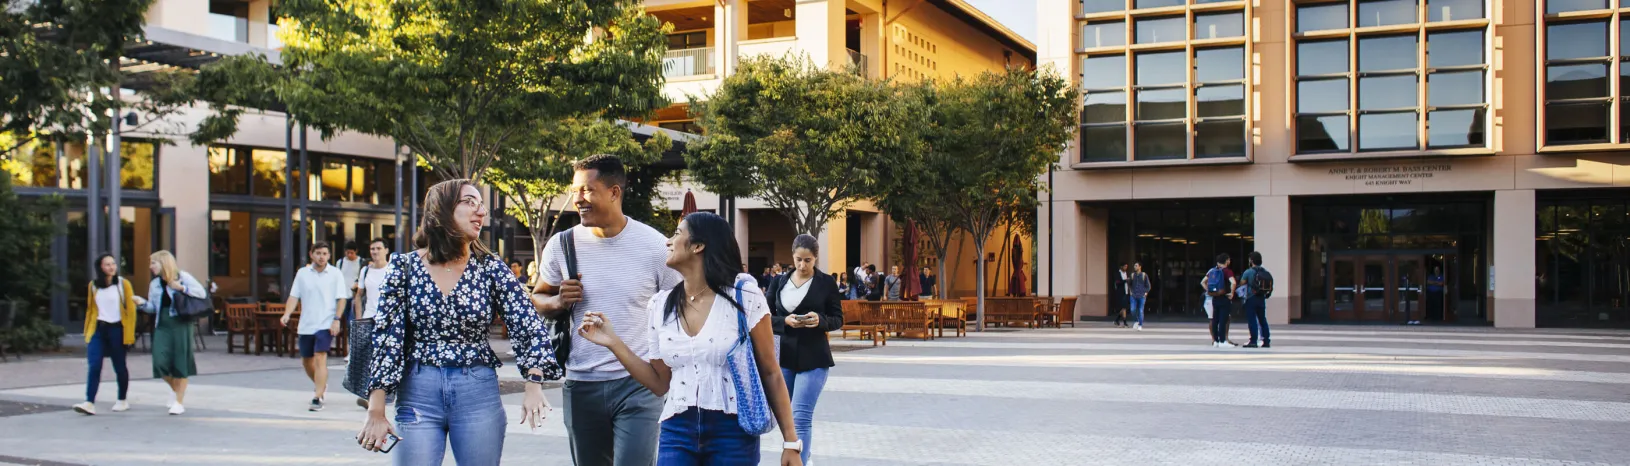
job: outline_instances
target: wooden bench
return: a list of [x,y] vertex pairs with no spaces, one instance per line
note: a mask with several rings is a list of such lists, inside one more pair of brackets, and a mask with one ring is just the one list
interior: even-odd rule
[[891,301],[884,301],[877,304],[887,330],[901,337],[918,338],[925,340],[933,340],[932,328],[936,320],[936,316],[929,313],[923,302]]
[[[1034,328],[1039,320],[1035,298],[991,297],[985,298],[984,321],[987,325],[999,325],[1010,328],[1016,324],[1021,324],[1028,328]],[[977,315],[977,298],[961,298],[971,313]]]
[[[255,312],[260,306],[256,304],[226,304],[224,314],[227,333],[227,345],[229,354],[233,352],[235,348],[241,348],[245,354],[250,352],[251,342],[264,337],[256,324]],[[234,344],[235,339],[240,341]]]
[[846,338],[849,331],[857,332],[860,338],[871,338],[874,346],[887,344],[887,333],[879,315],[874,311],[870,311],[861,305],[864,301],[858,300],[843,300],[841,304],[845,322],[840,329],[840,338]]
[[937,324],[939,337],[943,337],[945,329],[949,327],[954,328],[953,336],[965,336],[967,327],[966,322],[967,308],[964,302],[957,300],[924,300],[925,307],[932,313],[938,313]]

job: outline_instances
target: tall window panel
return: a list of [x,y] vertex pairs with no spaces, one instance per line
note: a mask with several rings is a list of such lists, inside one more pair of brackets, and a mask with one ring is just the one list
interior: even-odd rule
[[1241,158],[1249,155],[1248,97],[1251,91],[1248,76],[1250,2],[1234,0],[1080,0],[1077,20],[1078,74],[1081,92],[1079,162],[1175,161],[1210,158]]
[[1298,155],[1422,151],[1487,148],[1489,101],[1487,0],[1364,0],[1334,1],[1297,1],[1293,9],[1295,94],[1295,150]]
[[1543,64],[1540,90],[1542,148],[1586,150],[1599,149],[1621,149],[1630,147],[1630,105],[1622,101],[1630,92],[1630,68],[1624,61],[1630,59],[1630,41],[1625,32],[1630,26],[1630,0],[1541,0],[1538,42],[1539,58]]

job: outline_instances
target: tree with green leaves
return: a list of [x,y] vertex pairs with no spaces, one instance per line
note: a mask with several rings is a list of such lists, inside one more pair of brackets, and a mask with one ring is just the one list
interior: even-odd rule
[[[188,101],[189,78],[183,73],[153,72],[143,74],[138,82],[122,73],[118,66],[127,46],[141,38],[145,12],[154,0],[105,1],[31,0],[0,0],[0,91],[0,156],[9,158],[43,140],[54,141],[81,141],[108,136],[113,130],[116,113],[136,112],[140,117],[135,125],[124,127],[122,131],[180,132],[181,127],[164,118],[181,110]],[[139,84],[140,92],[122,97],[114,90]]]
[[661,93],[664,26],[634,1],[552,0],[282,0],[275,13],[282,18],[282,67],[274,67],[262,57],[234,57],[205,69],[198,90],[217,112],[202,124],[198,139],[220,138],[235,132],[234,106],[263,106],[273,101],[285,104],[290,115],[326,134],[346,130],[392,137],[412,149],[429,166],[446,178],[481,179],[492,164],[548,137],[547,128],[555,122],[584,115],[607,119],[643,116],[667,104]]
[[[920,188],[938,191],[936,203],[954,220],[958,228],[973,236],[977,258],[985,257],[986,242],[1012,210],[1035,202],[1035,193],[1044,188],[1039,180],[1065,147],[1073,135],[1078,91],[1056,73],[1010,69],[1003,72],[984,72],[974,77],[950,80],[933,89],[927,119],[932,121],[925,138],[929,147],[921,152],[923,168],[937,174],[937,184]],[[977,288],[976,328],[983,330],[986,290],[982,283]],[[977,260],[976,273],[983,280],[986,276],[985,261]]]
[[[649,170],[646,166],[658,160],[673,144],[665,134],[659,133],[642,144],[635,141],[631,131],[624,125],[592,117],[547,121],[527,146],[513,147],[494,162],[485,180],[500,194],[515,202],[505,212],[526,224],[536,245],[544,245],[555,230],[550,214],[559,214],[566,206],[567,198],[565,194],[573,176],[572,164],[593,155],[604,153],[618,155],[629,167],[630,175]],[[626,202],[633,209],[640,202],[651,204],[651,197],[625,196]]]
[[12,189],[11,175],[0,176],[0,212],[7,213],[0,216],[0,256],[7,259],[0,262],[0,283],[7,284],[0,288],[0,319],[5,319],[15,305],[18,314],[10,316],[10,326],[0,325],[0,343],[17,351],[26,352],[57,348],[64,330],[50,321],[50,297],[63,286],[54,279],[57,271],[52,253],[52,244],[56,237],[64,233],[52,217],[64,209],[60,197],[33,199],[20,199]]
[[[880,210],[894,219],[913,223],[917,232],[919,249],[931,254],[936,260],[936,273],[939,278],[938,297],[944,299],[949,297],[950,284],[946,280],[952,241],[960,230],[958,218],[940,201],[951,192],[945,188],[950,175],[944,171],[963,169],[942,164],[929,164],[930,160],[938,162],[943,159],[930,159],[926,152],[931,148],[928,144],[918,143],[910,146],[889,177],[883,194],[874,199]],[[933,108],[937,95],[933,82],[925,81],[920,83],[901,85],[901,90],[925,108]],[[925,118],[919,121],[919,135],[926,136],[936,131],[934,120]]]
[[829,219],[858,199],[877,198],[890,183],[886,181],[909,160],[909,147],[918,140],[913,134],[918,123],[916,105],[912,97],[887,81],[868,80],[852,71],[820,69],[803,57],[756,57],[743,60],[736,74],[726,77],[718,89],[704,101],[693,101],[691,107],[706,137],[685,153],[689,174],[704,187],[721,196],[760,199],[787,218],[797,232],[818,236]]

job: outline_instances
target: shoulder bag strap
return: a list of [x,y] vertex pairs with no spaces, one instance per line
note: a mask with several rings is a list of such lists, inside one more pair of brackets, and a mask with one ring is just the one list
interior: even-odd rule
[[575,248],[574,232],[576,228],[569,228],[561,233],[561,245],[567,272],[565,279],[574,279],[578,277],[579,273]]

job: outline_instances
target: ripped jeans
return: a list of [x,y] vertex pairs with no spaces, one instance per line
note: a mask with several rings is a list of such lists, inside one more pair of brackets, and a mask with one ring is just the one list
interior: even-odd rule
[[497,375],[492,367],[479,366],[466,368],[409,365],[396,402],[396,432],[402,438],[391,454],[395,466],[441,465],[450,442],[456,465],[498,465],[502,454],[507,419],[501,400]]

